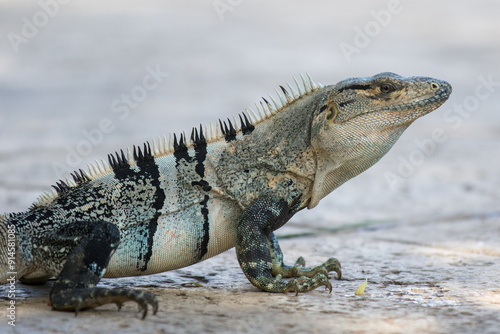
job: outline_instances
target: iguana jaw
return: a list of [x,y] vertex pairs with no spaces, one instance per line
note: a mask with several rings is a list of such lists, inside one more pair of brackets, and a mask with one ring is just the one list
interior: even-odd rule
[[359,114],[344,122],[338,122],[338,124],[344,123],[344,125],[351,124],[354,126],[362,126],[366,128],[376,127],[381,134],[388,131],[395,131],[399,128],[405,129],[413,122],[417,119],[435,110],[443,104],[448,98],[451,93],[451,87],[448,83],[444,83],[443,88],[438,93],[428,93],[416,98],[406,104],[403,98],[400,104],[396,103],[378,108]]
[[396,103],[392,105],[387,106],[377,109],[371,110],[356,116],[353,118],[367,116],[374,113],[399,113],[404,114],[410,112],[413,119],[415,119],[431,112],[436,109],[447,100],[451,92],[451,86],[446,83],[447,86],[442,87],[438,93],[430,92],[414,99],[409,103],[404,103],[404,101],[400,104]]

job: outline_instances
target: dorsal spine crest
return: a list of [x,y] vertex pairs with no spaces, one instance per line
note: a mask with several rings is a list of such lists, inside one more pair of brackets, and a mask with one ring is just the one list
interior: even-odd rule
[[199,130],[193,127],[189,143],[185,132],[181,133],[178,139],[176,134],[160,137],[157,144],[153,138],[153,148],[147,141],[142,149],[138,146],[133,146],[132,152],[128,147],[126,153],[122,150],[108,155],[107,162],[103,160],[87,164],[87,170],[80,169],[70,174],[71,178],[59,181],[52,187],[52,191],[43,193],[32,206],[42,206],[48,204],[59,195],[68,191],[72,188],[100,177],[112,172],[116,169],[134,165],[143,160],[160,157],[204,144],[218,141],[223,139],[227,141],[235,140],[239,131],[244,135],[250,134],[258,124],[283,111],[288,106],[299,99],[324,86],[320,84],[316,84],[308,74],[306,74],[307,79],[300,73],[302,85],[293,77],[297,91],[288,83],[286,83],[290,93],[284,87],[279,86],[283,94],[276,90],[280,102],[278,102],[269,94],[272,104],[264,97],[260,103],[260,107],[255,103],[256,112],[250,107],[238,115],[240,122],[240,126],[233,115],[233,120],[219,121],[214,127],[211,121],[209,126],[205,126],[205,134],[203,128],[201,124]]

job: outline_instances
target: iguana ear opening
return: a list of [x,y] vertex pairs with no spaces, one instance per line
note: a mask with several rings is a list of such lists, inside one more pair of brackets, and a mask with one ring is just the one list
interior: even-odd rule
[[328,104],[327,105],[328,108],[327,115],[326,119],[333,122],[336,118],[338,114],[339,111],[336,104],[333,101]]
[[320,114],[325,113],[326,113],[326,120],[331,121],[333,122],[336,118],[338,114],[339,111],[337,106],[336,103],[330,100],[324,105],[320,108]]

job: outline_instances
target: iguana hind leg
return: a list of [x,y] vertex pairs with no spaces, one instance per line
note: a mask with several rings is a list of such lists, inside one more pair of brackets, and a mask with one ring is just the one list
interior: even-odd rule
[[[95,287],[104,274],[107,266],[112,255],[118,246],[120,239],[119,232],[116,226],[106,222],[72,223],[72,231],[65,232],[71,235],[80,234],[81,241],[69,254],[67,259],[50,292],[50,302],[53,309],[67,311],[75,311],[75,315],[81,310],[93,308],[110,303],[115,303],[120,310],[122,303],[129,301],[135,301],[142,310],[142,318],[146,318],[148,303],[153,307],[153,314],[157,312],[158,304],[154,295],[140,290],[124,289],[114,289]],[[68,238],[69,235],[61,235],[60,238]]]
[[[331,292],[331,285],[328,279],[328,272],[334,270],[340,275],[340,264],[337,260],[332,258],[320,266],[313,268],[300,268],[305,262],[302,258],[293,266],[288,266],[283,263],[283,256],[277,240],[272,232],[286,223],[294,213],[284,199],[274,196],[265,196],[255,201],[245,209],[238,223],[236,249],[238,260],[243,271],[251,283],[262,290],[270,292],[307,291],[312,290],[320,286],[326,286]],[[282,280],[283,277],[295,277],[289,281]]]

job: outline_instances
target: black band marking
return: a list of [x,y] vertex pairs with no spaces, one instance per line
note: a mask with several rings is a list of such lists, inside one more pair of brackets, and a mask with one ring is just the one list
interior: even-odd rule
[[199,261],[204,257],[208,250],[210,224],[208,215],[209,213],[208,207],[209,195],[205,195],[204,199],[201,203],[201,211],[203,218],[203,232],[201,236],[198,241],[196,251],[197,249],[196,260]]
[[250,134],[255,128],[255,127],[248,119],[246,114],[244,112],[243,115],[243,119],[240,113],[239,118],[241,123],[241,127],[242,133],[244,135]]
[[[160,185],[160,174],[159,169],[154,160],[149,143],[145,143],[143,150],[139,147],[134,146],[133,151],[133,156],[137,164],[138,170],[132,169],[123,152],[114,156],[109,154],[108,159],[116,177],[121,183],[123,187],[121,192],[128,192],[129,196],[138,191],[145,191],[139,187],[149,181],[154,189],[152,201],[142,205],[149,206],[154,210],[154,214],[149,221],[143,223],[140,230],[135,232],[140,234],[143,238],[136,237],[138,244],[139,242],[136,267],[141,271],[146,271],[153,252],[153,243],[158,224],[158,219],[161,214],[161,210],[164,204],[166,196]],[[134,198],[124,198],[121,200],[132,201]]]
[[371,88],[371,85],[354,84],[352,85],[340,88],[338,91],[338,92],[342,92],[345,90],[366,90]]
[[236,139],[237,132],[236,131],[233,125],[229,119],[228,119],[226,124],[226,121],[222,122],[223,121],[219,120],[220,127],[223,134],[225,138],[226,142],[229,142]]
[[[161,210],[165,202],[166,195],[160,184],[160,171],[151,153],[151,150],[149,144],[145,145],[143,153],[139,149],[136,160],[137,165],[140,169],[140,173],[146,178],[150,180],[152,185],[156,190],[152,205],[155,211],[154,215],[147,225],[147,243],[146,252],[143,252],[144,247],[140,247],[141,252],[138,256],[138,261],[143,260],[143,266],[139,268],[141,271],[145,271],[153,253],[154,242],[154,238],[158,225],[158,219],[161,215]],[[134,157],[136,152],[134,148]]]
[[[203,191],[207,192],[211,190],[211,187],[208,182],[204,180],[205,172],[205,163],[207,156],[207,144],[206,139],[203,133],[202,126],[199,131],[195,127],[191,134],[191,141],[193,142],[194,150],[194,157],[190,156],[184,141],[184,136],[181,135],[179,142],[174,135],[174,156],[176,160],[176,166],[179,173],[185,173],[186,171],[178,167],[186,165],[180,162],[183,160],[188,164],[194,164],[194,172],[199,176],[200,180],[191,181],[191,185],[201,187]],[[206,254],[208,250],[209,236],[209,212],[208,207],[209,195],[205,194],[204,198],[200,203],[201,208],[200,208],[203,219],[203,224],[196,245],[194,259],[197,262],[201,260]],[[231,124],[230,124],[229,128],[224,121],[225,128],[221,124],[221,128],[226,131],[225,135],[227,141],[228,133],[234,132],[235,137],[236,132]]]

